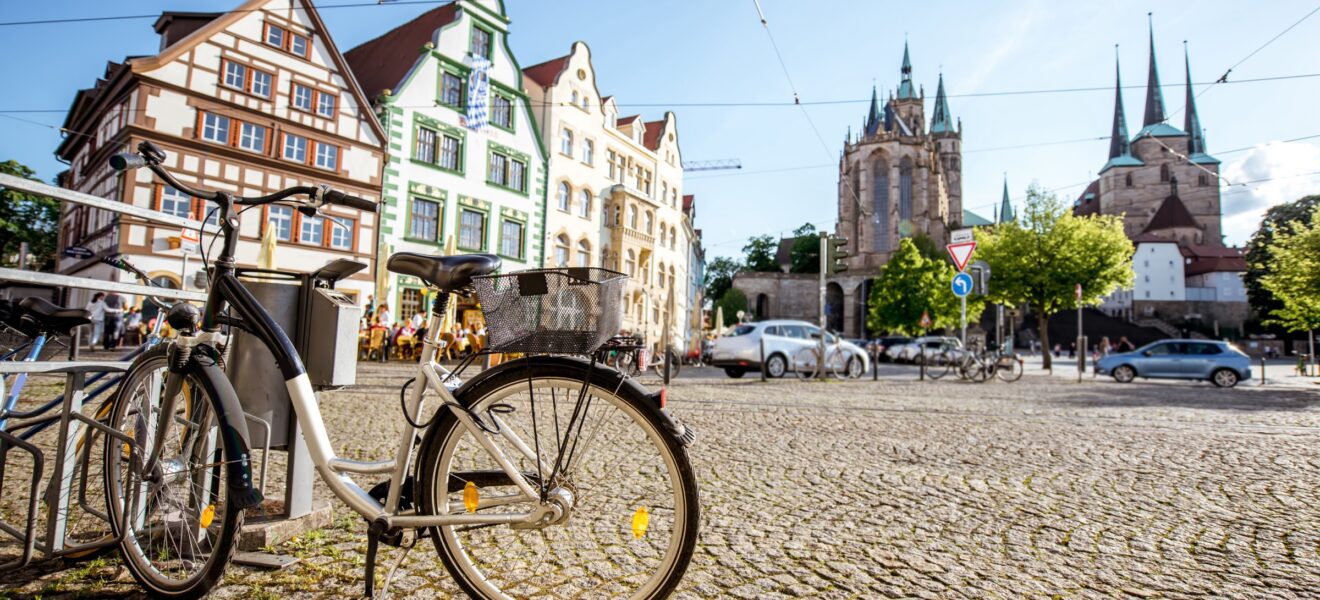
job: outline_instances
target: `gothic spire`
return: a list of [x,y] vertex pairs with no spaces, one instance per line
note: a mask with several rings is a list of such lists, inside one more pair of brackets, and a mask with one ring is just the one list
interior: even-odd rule
[[913,85],[911,77],[912,70],[908,45],[905,39],[903,59],[901,70],[901,82],[898,91],[898,99],[912,99],[917,98],[917,94]]
[[931,122],[930,131],[932,134],[937,133],[952,133],[956,130],[948,107],[946,95],[941,72],[939,79],[933,117]]
[[1006,175],[1005,175],[1003,187],[1003,192],[1001,206],[999,212],[999,222],[1002,223],[1016,220],[1014,209],[1011,203],[1008,189]]
[[1149,65],[1146,100],[1143,127],[1161,123],[1166,120],[1163,98],[1159,80],[1153,37],[1153,21],[1149,26],[1150,45],[1149,50]]
[[1116,44],[1116,75],[1114,116],[1111,137],[1111,144],[1109,154],[1111,160],[1118,157],[1130,155],[1129,139],[1125,119],[1122,97],[1121,75],[1120,71]]
[[878,101],[877,90],[873,84],[873,91],[870,105],[864,128],[864,135],[869,136],[875,135],[878,131],[881,124],[881,116]]
[[1204,154],[1206,150],[1205,141],[1195,103],[1195,96],[1193,92],[1192,80],[1190,72],[1190,61],[1185,42],[1184,43],[1186,78],[1186,100],[1184,129],[1189,136],[1188,154]]

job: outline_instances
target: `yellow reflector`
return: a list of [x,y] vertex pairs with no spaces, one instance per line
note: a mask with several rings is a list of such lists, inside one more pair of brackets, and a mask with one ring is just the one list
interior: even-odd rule
[[467,512],[472,513],[477,510],[479,502],[479,492],[476,485],[470,481],[465,484],[463,495],[463,501]]
[[213,521],[215,514],[215,505],[208,505],[200,515],[200,524],[202,528],[208,528]]
[[631,525],[633,534],[636,539],[640,539],[645,535],[649,525],[649,514],[646,507],[641,507],[633,514]]

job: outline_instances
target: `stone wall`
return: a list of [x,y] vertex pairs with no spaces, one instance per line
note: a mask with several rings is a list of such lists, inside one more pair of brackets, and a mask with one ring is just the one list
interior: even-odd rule
[[1202,322],[1209,326],[1217,320],[1220,327],[1240,328],[1250,315],[1249,303],[1243,302],[1218,302],[1196,301],[1173,302],[1163,301],[1146,301],[1138,299],[1133,301],[1134,315],[1139,319],[1150,315],[1175,325],[1182,323],[1190,315],[1199,315]]
[[[734,276],[733,287],[746,295],[751,318],[774,319],[794,319],[817,323],[819,319],[820,301],[819,274],[792,274],[765,272],[740,272]],[[847,337],[862,337],[864,333],[865,307],[864,284],[874,276],[870,274],[847,274],[827,278],[827,287],[838,286],[842,292],[842,327],[830,327],[840,331]],[[766,310],[764,315],[757,315],[758,297],[765,295]]]

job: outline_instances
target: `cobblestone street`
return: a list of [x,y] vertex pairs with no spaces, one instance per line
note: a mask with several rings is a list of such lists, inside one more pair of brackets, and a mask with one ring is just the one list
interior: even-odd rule
[[[907,375],[848,382],[757,381],[754,376],[730,380],[710,369],[687,369],[671,388],[669,406],[700,434],[690,452],[701,486],[703,522],[696,555],[678,594],[682,597],[776,598],[979,597],[1318,597],[1320,585],[1320,467],[1314,449],[1320,441],[1320,397],[1308,390],[1255,387],[1222,390],[1203,384],[1076,382],[1030,374],[1018,383],[917,382]],[[336,503],[334,525],[277,548],[304,561],[277,573],[232,567],[216,597],[314,598],[361,594],[365,523]],[[340,453],[349,458],[385,457],[401,422],[396,393],[406,366],[361,364],[357,388],[323,395],[323,409]],[[0,595],[58,597],[63,594],[136,595],[136,587],[110,560],[59,571],[36,567],[5,583]],[[456,591],[427,542],[410,552],[393,580],[395,597],[443,597]],[[403,551],[385,547],[381,571],[395,565]]]

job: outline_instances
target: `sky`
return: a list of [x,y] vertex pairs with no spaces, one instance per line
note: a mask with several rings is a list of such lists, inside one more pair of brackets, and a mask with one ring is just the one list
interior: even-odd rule
[[[1196,86],[1197,106],[1211,154],[1222,160],[1224,230],[1229,244],[1245,243],[1267,207],[1320,191],[1320,138],[1286,141],[1320,134],[1320,13],[1269,41],[1318,7],[1315,0],[1243,4],[1235,1],[1167,2],[1124,0],[1101,2],[912,2],[759,0],[782,65],[751,1],[508,0],[511,47],[523,68],[565,54],[576,39],[590,44],[600,93],[617,97],[622,114],[641,113],[649,119],[676,112],[683,160],[739,159],[742,170],[688,173],[683,190],[697,196],[697,227],[703,230],[708,256],[737,256],[750,235],[785,234],[806,222],[832,230],[837,210],[837,164],[846,130],[859,128],[874,84],[883,94],[897,87],[904,40],[910,43],[914,81],[925,88],[930,115],[939,74],[943,72],[952,114],[963,122],[963,206],[989,218],[1006,180],[1016,203],[1033,182],[1073,200],[1106,160],[1113,109],[1115,43],[1123,77],[1129,132],[1140,130],[1148,59],[1147,12],[1153,12],[1156,53],[1171,123],[1181,128],[1184,88],[1183,44],[1186,40],[1194,83],[1212,83],[1231,67],[1227,81],[1282,77],[1290,79]],[[109,61],[158,51],[151,18],[0,28],[0,88],[8,92],[0,100],[0,161],[14,159],[35,168],[42,179],[51,180],[63,167],[52,154],[61,139],[57,129],[77,89],[91,86]],[[220,11],[237,7],[239,0],[9,2],[0,13],[0,22],[59,18],[157,14],[162,10]],[[330,8],[362,0],[323,0],[317,4],[338,47],[344,52],[438,5],[417,3]],[[794,89],[802,102],[827,104],[794,106]],[[1020,94],[1074,88],[1103,89]]]

